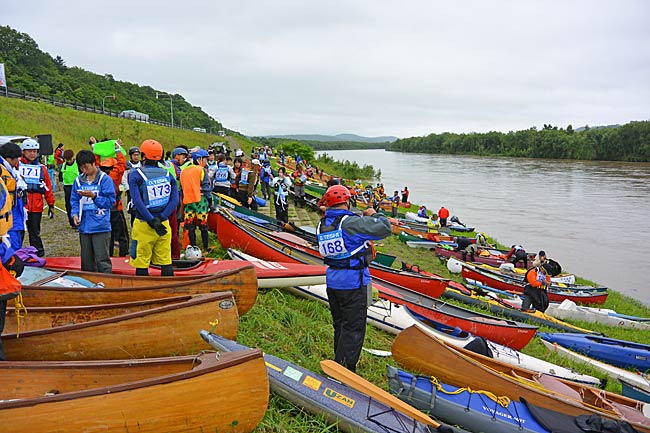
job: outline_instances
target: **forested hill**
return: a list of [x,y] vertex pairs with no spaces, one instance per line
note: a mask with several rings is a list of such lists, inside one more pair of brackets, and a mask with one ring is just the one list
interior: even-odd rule
[[522,157],[584,160],[598,160],[650,162],[650,121],[638,121],[611,128],[585,128],[580,131],[574,131],[570,125],[566,130],[546,124],[540,131],[535,128],[507,133],[496,132],[459,134],[453,133],[431,134],[427,136],[400,139],[390,144],[386,150],[392,151],[446,154],[492,155]]
[[[74,66],[67,66],[60,56],[53,57],[49,54],[40,50],[36,42],[28,35],[17,31],[7,26],[0,26],[0,63],[4,63],[7,80],[10,90],[35,92],[45,95],[76,102],[101,107],[103,97],[115,94],[116,99],[109,98],[105,100],[106,109],[114,111],[133,110],[147,114],[154,120],[170,121],[170,105],[168,96],[156,100],[156,89],[131,83],[115,80],[111,74],[99,75]],[[185,126],[198,127],[217,131],[223,128],[221,124],[199,107],[193,106],[180,95],[174,93],[173,98],[174,117],[177,123],[182,119]]]
[[339,140],[333,141],[324,141],[288,138],[264,137],[249,137],[255,142],[261,145],[275,147],[283,146],[289,143],[300,143],[309,146],[315,151],[332,150],[365,149],[386,149],[389,144],[388,142],[372,142],[350,141],[343,141]]

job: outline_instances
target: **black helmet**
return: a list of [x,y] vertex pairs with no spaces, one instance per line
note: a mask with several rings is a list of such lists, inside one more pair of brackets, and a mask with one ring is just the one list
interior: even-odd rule
[[129,155],[132,155],[134,153],[140,153],[140,151],[139,147],[135,146],[131,146],[129,150]]

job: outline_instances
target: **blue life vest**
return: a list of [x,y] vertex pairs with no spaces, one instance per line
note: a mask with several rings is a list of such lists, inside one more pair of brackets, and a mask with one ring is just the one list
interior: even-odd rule
[[171,193],[171,183],[173,180],[169,172],[165,168],[146,165],[136,170],[145,181],[139,187],[141,196],[146,206],[151,213],[155,213],[162,212],[165,208],[169,201]]
[[347,235],[341,228],[343,221],[351,215],[345,215],[341,217],[336,218],[330,226],[326,226],[324,222],[325,218],[322,219],[317,228],[317,235],[320,253],[324,258],[324,263],[333,268],[344,269],[362,269],[368,266],[372,260],[372,249],[369,241],[365,241],[360,244]]

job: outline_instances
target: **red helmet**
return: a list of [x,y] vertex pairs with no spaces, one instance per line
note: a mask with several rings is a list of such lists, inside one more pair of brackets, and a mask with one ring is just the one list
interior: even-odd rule
[[326,192],[322,198],[322,203],[327,207],[331,207],[339,204],[346,203],[350,199],[351,195],[350,191],[346,187],[342,185],[335,185],[328,188]]

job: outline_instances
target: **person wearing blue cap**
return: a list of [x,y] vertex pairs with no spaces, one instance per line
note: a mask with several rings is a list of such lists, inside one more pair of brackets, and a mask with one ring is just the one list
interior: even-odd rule
[[196,227],[198,226],[201,233],[202,242],[204,251],[209,251],[207,218],[209,209],[211,205],[212,194],[210,182],[206,167],[208,155],[207,151],[199,149],[192,153],[193,164],[187,167],[181,171],[180,180],[182,192],[184,209],[184,230],[188,230],[190,245],[196,246]]

